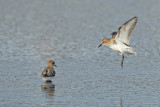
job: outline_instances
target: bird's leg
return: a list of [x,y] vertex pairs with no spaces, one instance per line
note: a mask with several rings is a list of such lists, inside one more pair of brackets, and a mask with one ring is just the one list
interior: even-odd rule
[[122,53],[122,58],[121,65],[121,69],[123,69],[123,67],[124,55]]
[[53,82],[51,80],[47,80],[44,82],[48,83]]

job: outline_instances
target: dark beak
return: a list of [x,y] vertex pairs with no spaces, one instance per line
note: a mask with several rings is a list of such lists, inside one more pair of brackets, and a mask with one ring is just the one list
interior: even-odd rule
[[57,67],[55,64],[53,65],[56,67]]
[[102,45],[101,43],[98,47],[98,48],[102,46]]

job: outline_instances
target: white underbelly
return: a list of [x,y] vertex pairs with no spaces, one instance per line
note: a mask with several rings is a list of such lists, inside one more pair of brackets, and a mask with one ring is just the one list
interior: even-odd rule
[[121,43],[118,44],[116,44],[109,46],[110,48],[119,52],[122,53],[126,52],[128,48],[131,48]]
[[110,49],[115,50],[121,52],[121,47],[120,49],[119,45],[110,45],[109,48],[112,48]]
[[52,77],[42,77],[42,78],[44,81],[51,80],[54,78]]

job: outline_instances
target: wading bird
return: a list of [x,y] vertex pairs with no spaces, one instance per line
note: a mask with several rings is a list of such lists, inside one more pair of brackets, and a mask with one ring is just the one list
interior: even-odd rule
[[48,66],[44,69],[41,75],[41,76],[45,81],[46,82],[52,82],[51,79],[55,76],[55,72],[53,66],[53,65],[57,67],[55,64],[56,63],[52,60],[49,60],[48,62]]

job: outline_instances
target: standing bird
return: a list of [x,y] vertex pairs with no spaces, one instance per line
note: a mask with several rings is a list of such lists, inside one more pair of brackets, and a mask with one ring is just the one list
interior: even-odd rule
[[55,64],[56,63],[52,60],[49,60],[48,62],[48,66],[44,69],[41,75],[41,76],[45,81],[46,82],[52,82],[51,79],[55,76],[55,72],[53,66],[53,65],[57,67]]
[[112,49],[113,50],[115,50],[119,52],[119,53],[122,57],[121,65],[121,69],[123,69],[124,53],[130,53],[136,56],[137,56],[137,54],[132,48],[129,44],[130,37],[133,30],[136,24],[138,19],[137,17],[134,17],[132,18],[126,22],[120,27],[119,26],[118,32],[114,32],[110,35],[112,35],[112,38],[108,39],[109,38],[105,38],[101,41],[101,45],[100,43],[99,47],[103,45],[105,45]]

